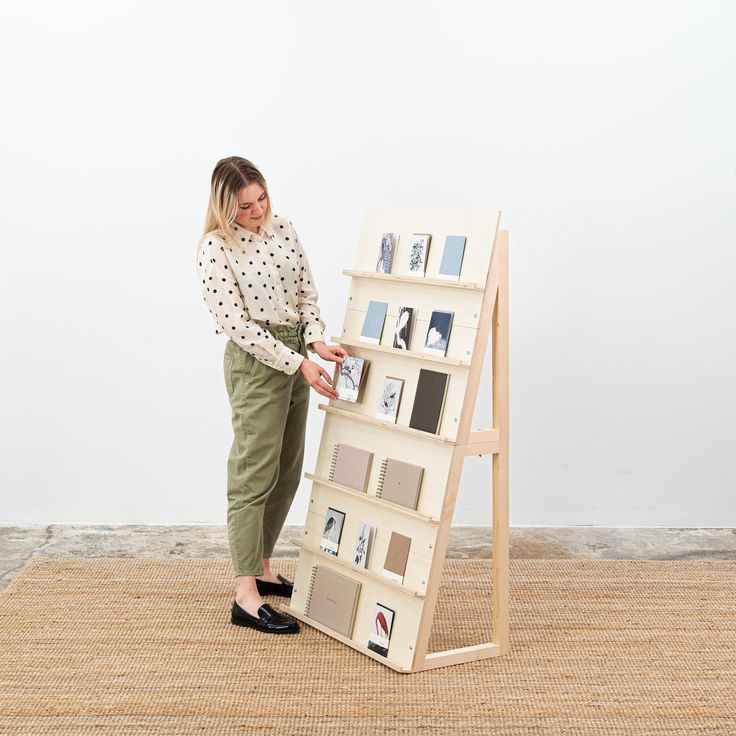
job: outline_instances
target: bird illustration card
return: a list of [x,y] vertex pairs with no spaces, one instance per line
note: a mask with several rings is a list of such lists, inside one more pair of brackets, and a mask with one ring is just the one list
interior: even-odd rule
[[396,422],[399,405],[404,383],[404,379],[387,376],[385,379],[382,391],[379,400],[378,410],[375,417],[380,420],[394,423]]
[[381,273],[390,273],[392,267],[393,257],[397,246],[398,236],[394,233],[382,233],[378,258],[376,265],[376,272]]
[[414,313],[414,308],[401,306],[399,309],[393,340],[393,347],[404,350],[409,350]]
[[365,378],[370,360],[352,356],[345,356],[342,364],[336,367],[333,382],[333,386],[338,394],[338,399],[354,403],[358,401],[361,385],[365,384]]
[[339,544],[344,523],[345,517],[345,513],[330,507],[329,507],[325,517],[324,527],[322,537],[319,548],[337,557]]
[[424,352],[430,354],[440,356],[445,356],[450,333],[455,312],[436,310],[432,312],[424,347]]
[[358,526],[353,553],[353,563],[365,569],[373,535],[373,526],[361,521]]
[[389,644],[395,612],[391,609],[377,602],[371,621],[371,628],[368,641],[368,649],[377,653],[384,657],[388,656],[388,650]]
[[431,234],[411,234],[410,241],[407,269],[406,274],[410,276],[424,277],[431,237]]

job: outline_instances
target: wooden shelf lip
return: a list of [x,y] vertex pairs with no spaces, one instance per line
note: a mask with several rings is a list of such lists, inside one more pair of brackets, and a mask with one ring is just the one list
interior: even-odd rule
[[332,335],[331,340],[346,346],[374,351],[382,352],[393,355],[399,356],[447,365],[469,368],[471,367],[470,361],[465,361],[439,356],[400,349],[387,346],[373,344],[364,342],[357,340],[347,340]]
[[432,441],[440,442],[452,445],[457,444],[455,440],[446,436],[433,434],[401,425],[395,424],[372,418],[372,417],[358,413],[323,404],[318,404],[318,409],[325,411],[325,412],[342,416],[390,430],[403,432],[418,437]]
[[358,573],[398,591],[415,598],[423,600],[426,596],[422,593],[414,590],[402,584],[393,581],[379,574],[367,569],[358,566],[312,545],[306,543],[299,539],[292,539],[291,543],[303,550],[307,551],[330,560],[354,572]]
[[467,444],[498,442],[500,441],[500,428],[481,428],[479,429],[470,431]]
[[305,478],[321,485],[352,494],[365,499],[374,504],[388,507],[392,510],[398,511],[419,519],[437,524],[441,521],[434,517],[383,499],[334,482],[327,479],[316,476],[306,471],[304,475]]
[[396,662],[380,655],[347,637],[312,619],[304,613],[300,612],[288,605],[284,604],[279,604],[279,608],[291,616],[315,628],[360,652],[389,667],[399,672],[407,674],[411,673],[412,669],[404,667]]
[[403,283],[421,284],[435,286],[455,288],[472,291],[485,291],[485,285],[479,284],[478,283],[420,277],[405,276],[400,274],[389,274],[349,269],[344,269],[343,274],[353,277],[392,281]]

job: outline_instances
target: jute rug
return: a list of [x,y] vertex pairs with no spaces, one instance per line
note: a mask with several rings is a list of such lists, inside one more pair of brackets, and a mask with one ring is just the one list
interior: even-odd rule
[[[228,621],[232,591],[229,559],[33,559],[0,595],[0,733],[16,736],[96,734],[183,736],[191,734],[347,735],[370,734],[627,735],[736,734],[736,561],[639,561],[511,560],[511,655],[412,675],[398,674],[307,626],[296,636],[278,637],[232,626]],[[431,644],[431,651],[487,641],[490,627],[490,560],[449,560]],[[294,560],[276,561],[273,568],[291,577]]]

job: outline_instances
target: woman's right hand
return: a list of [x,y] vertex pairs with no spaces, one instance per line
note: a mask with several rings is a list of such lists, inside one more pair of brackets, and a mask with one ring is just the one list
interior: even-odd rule
[[332,381],[330,375],[317,363],[305,357],[299,367],[299,368],[308,384],[320,394],[328,398],[337,399],[338,394],[331,386]]

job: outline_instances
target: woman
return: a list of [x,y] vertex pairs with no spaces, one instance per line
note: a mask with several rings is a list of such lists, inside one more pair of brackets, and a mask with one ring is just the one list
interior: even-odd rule
[[197,266],[204,298],[217,325],[215,332],[228,335],[224,358],[225,383],[232,410],[234,437],[227,465],[227,519],[229,543],[237,587],[231,613],[231,623],[273,633],[296,633],[299,629],[298,622],[277,612],[261,598],[265,593],[291,597],[293,583],[270,569],[270,558],[297,489],[301,475],[310,385],[321,396],[336,398],[329,373],[308,357],[307,348],[323,359],[341,365],[346,352],[340,345],[325,345],[316,287],[302,245],[289,218],[272,213],[266,180],[251,162],[235,156],[218,161],[213,173],[204,235],[197,248]]

